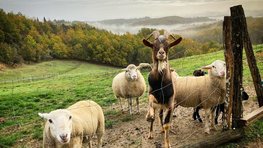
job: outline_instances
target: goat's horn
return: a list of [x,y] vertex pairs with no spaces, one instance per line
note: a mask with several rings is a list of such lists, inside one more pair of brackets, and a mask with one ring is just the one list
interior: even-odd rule
[[169,38],[170,34],[168,31],[164,30],[164,36],[167,40]]
[[154,37],[154,39],[157,39],[159,37],[160,33],[158,30],[153,31],[152,33]]
[[153,33],[152,33],[145,39],[148,40],[152,35],[153,37]]
[[160,34],[158,30],[156,30],[152,32],[146,39],[147,41],[150,37],[154,36],[154,39],[157,39],[158,38]]
[[175,41],[176,39],[171,33],[170,35]]

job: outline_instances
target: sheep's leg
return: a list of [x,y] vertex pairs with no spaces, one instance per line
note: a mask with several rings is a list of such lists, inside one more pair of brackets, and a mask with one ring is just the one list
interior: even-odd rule
[[97,140],[98,144],[97,142],[97,148],[101,148],[102,146],[102,135],[101,134],[97,134]]
[[202,107],[197,106],[195,109],[195,113],[196,117],[199,122],[202,122],[202,120],[200,116],[199,111],[201,108]]
[[132,113],[132,98],[131,97],[127,99],[129,99],[129,112],[131,116]]
[[172,109],[174,108],[169,108],[166,116],[165,117],[163,126],[164,132],[164,147],[167,148],[171,147],[169,137],[170,124],[172,113]]
[[197,119],[196,116],[196,107],[193,108],[193,113],[192,117],[195,121]]
[[211,120],[210,118],[211,124],[211,129],[215,130],[215,119],[219,117],[215,117],[215,108],[213,107],[210,111]]
[[209,119],[211,111],[209,107],[208,109],[205,109],[205,133],[210,134],[209,123]]
[[228,108],[228,103],[226,102],[222,104],[224,104],[224,109],[222,117],[223,126],[223,130],[227,130],[229,127],[228,128],[227,118],[227,114],[228,110],[227,112]]
[[140,113],[139,108],[139,97],[136,98],[137,110],[138,115]]
[[[72,138],[70,144],[71,142],[70,147],[75,148],[81,148],[82,146],[82,140],[83,140],[82,136],[78,136],[80,137],[76,137]],[[91,148],[91,147],[90,146],[90,148]]]
[[121,109],[122,113],[124,110],[124,109],[122,105],[122,98],[120,97],[116,97],[118,98]]
[[213,111],[215,111],[215,116],[214,121],[216,125],[218,124],[218,120],[220,108],[220,105],[217,106],[212,108]]

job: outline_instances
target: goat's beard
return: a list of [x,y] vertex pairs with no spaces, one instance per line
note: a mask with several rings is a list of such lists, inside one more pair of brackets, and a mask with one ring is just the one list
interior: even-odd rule
[[158,60],[158,71],[159,73],[163,73],[163,70],[166,69],[167,65],[167,62],[165,61]]

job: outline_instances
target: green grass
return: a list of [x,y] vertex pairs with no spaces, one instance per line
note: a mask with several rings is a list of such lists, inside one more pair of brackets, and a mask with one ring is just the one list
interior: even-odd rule
[[[4,72],[0,71],[0,117],[4,118],[5,122],[0,124],[0,147],[9,147],[15,144],[22,139],[29,139],[41,140],[42,136],[43,120],[36,114],[39,112],[48,112],[55,109],[67,107],[77,101],[85,99],[90,99],[99,103],[103,108],[107,108],[111,104],[116,102],[111,89],[112,78],[121,70],[118,68],[103,66],[76,61],[62,60],[56,60],[30,65],[24,65],[16,69],[8,68]],[[200,67],[208,64],[217,59],[224,59],[222,50],[218,52],[194,56],[169,61],[172,67],[181,75],[192,75],[193,70],[200,68]],[[128,122],[136,117],[125,116],[119,111],[110,110],[105,112],[106,120],[106,127],[111,128],[115,125],[124,122]],[[261,76],[263,75],[263,45],[255,46],[255,52]],[[245,58],[244,59],[244,83],[251,84],[252,82]],[[145,79],[147,76],[147,72],[144,72]],[[145,99],[147,94],[146,93],[144,97]],[[262,128],[259,130],[262,132]]]

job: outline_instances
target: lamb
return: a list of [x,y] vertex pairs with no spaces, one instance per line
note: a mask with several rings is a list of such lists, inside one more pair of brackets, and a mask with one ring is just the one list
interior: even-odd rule
[[[172,73],[170,69],[168,58],[168,52],[170,48],[180,43],[182,39],[180,36],[177,40],[170,34],[166,31],[164,31],[164,35],[160,35],[159,31],[155,30],[152,34],[150,34],[148,38],[143,40],[144,45],[149,47],[152,49],[152,53],[153,67],[148,77],[149,87],[149,94],[148,98],[149,102],[149,108],[146,116],[146,120],[150,122],[150,130],[148,138],[151,139],[153,138],[152,134],[153,130],[153,123],[155,119],[155,112],[159,107],[159,116],[164,134],[164,147],[171,147],[169,136],[169,132],[172,114],[174,106],[174,101],[175,89],[173,81]],[[152,43],[147,40],[152,36],[154,37],[154,42]],[[169,43],[167,39],[171,36],[175,40]]]
[[39,116],[47,120],[44,127],[43,136],[43,148],[58,148],[62,147],[75,148],[81,148],[83,139],[87,139],[88,141],[89,147],[92,147],[91,140],[92,137],[95,133],[97,136],[97,141],[98,139],[97,147],[102,147],[102,136],[104,135],[105,129],[104,116],[102,108],[98,104],[93,101],[85,100],[87,101],[80,101],[72,105],[66,109],[60,109],[52,111],[49,113],[38,113]]
[[[196,107],[198,106],[204,109],[205,109],[205,131],[206,133],[210,133],[209,123],[210,111],[211,107],[217,106],[218,104],[222,104],[225,100],[225,92],[226,88],[225,83],[225,70],[226,72],[225,62],[220,60],[215,60],[212,64],[202,67],[204,69],[208,69],[208,75],[197,77],[184,77],[176,76],[176,72],[173,72],[173,76],[175,79],[174,83],[176,92],[175,98],[176,106],[181,105],[179,106],[188,107]],[[212,128],[214,128],[214,124],[212,120],[211,124]],[[212,118],[213,120],[214,119],[213,114],[212,113]],[[226,125],[225,121],[223,124]]]
[[136,98],[137,108],[137,113],[139,113],[139,97],[143,95],[146,89],[146,84],[144,78],[140,72],[140,69],[146,67],[151,67],[150,64],[144,63],[142,63],[137,67],[133,64],[128,65],[124,70],[123,68],[124,71],[116,75],[113,80],[112,85],[113,92],[116,98],[118,98],[122,111],[124,110],[121,102],[122,98],[127,98],[128,100],[129,113],[132,114],[132,98]]

